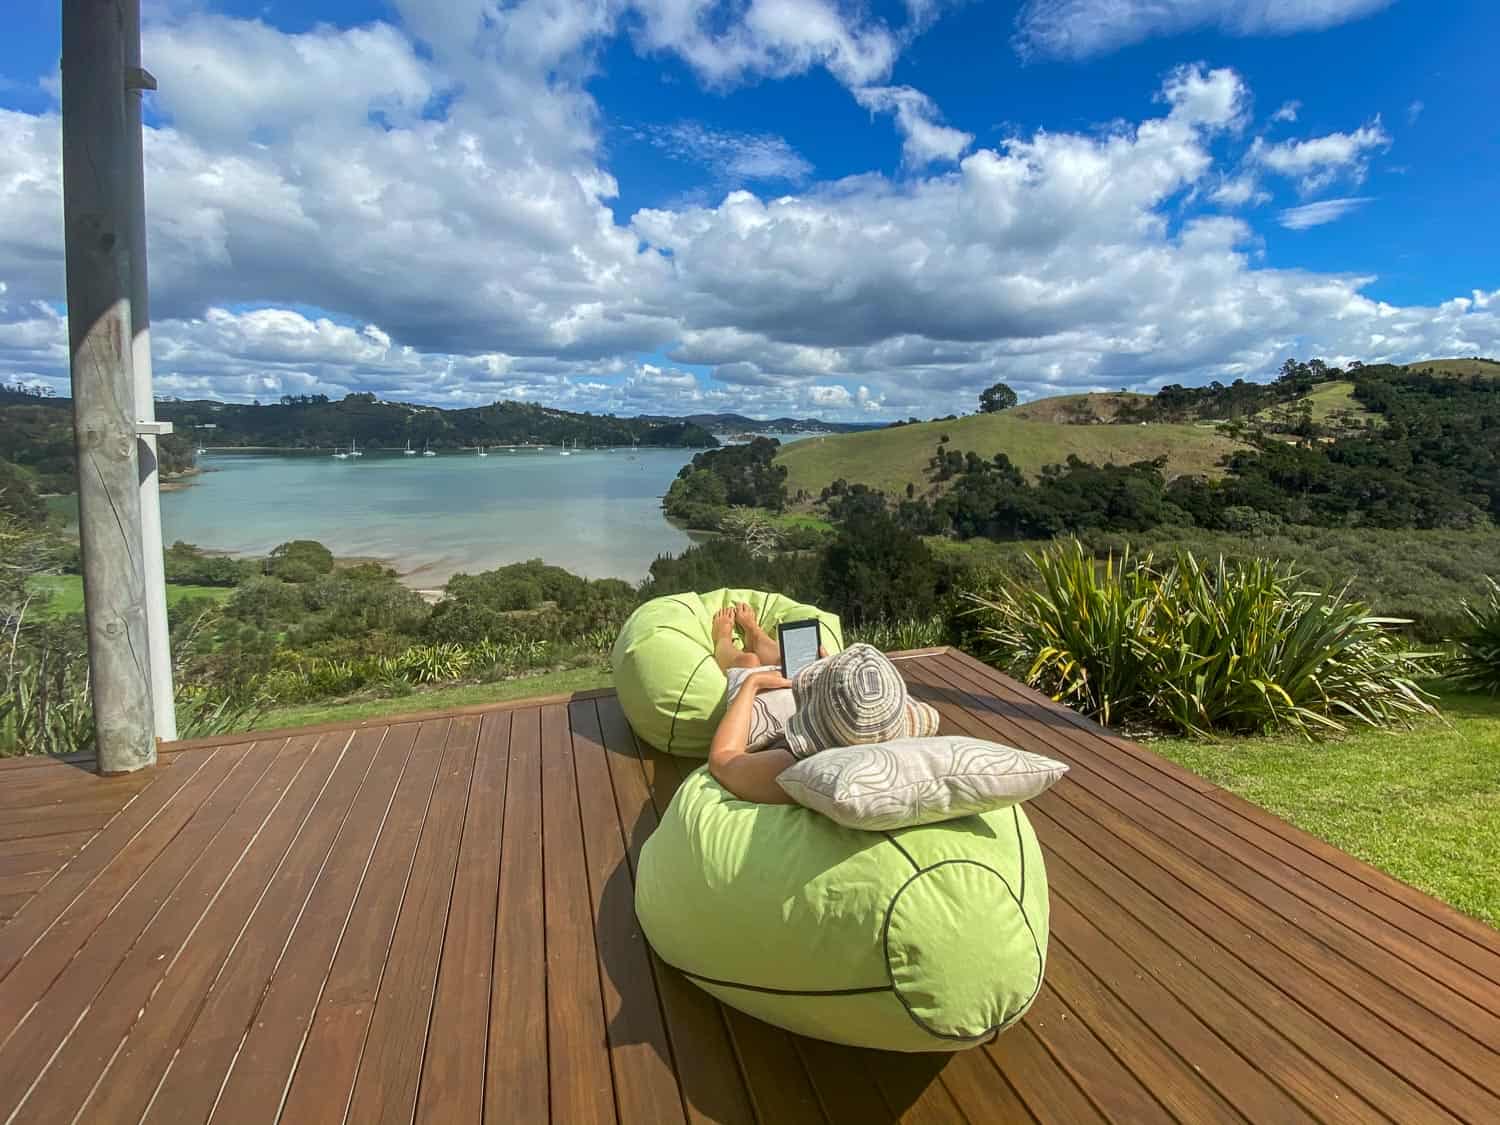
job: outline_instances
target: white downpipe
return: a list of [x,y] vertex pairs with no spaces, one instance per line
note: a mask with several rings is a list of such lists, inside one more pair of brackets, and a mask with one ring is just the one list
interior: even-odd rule
[[[174,685],[167,610],[160,505],[157,434],[146,431],[138,436],[139,449],[142,558],[145,583],[148,642],[155,734],[163,742],[177,739]],[[155,425],[149,326],[134,333],[132,343],[137,421],[143,431]]]
[[148,653],[155,735],[158,740],[171,741],[178,738],[166,598],[160,507],[158,435],[171,432],[171,425],[156,423],[151,352],[146,233],[142,105],[143,90],[155,88],[155,82],[141,66],[140,0],[127,0],[122,5],[124,51],[127,80],[125,99],[128,142],[133,151],[126,162],[129,197],[128,241],[130,250],[133,383],[138,440],[142,551],[148,639]]

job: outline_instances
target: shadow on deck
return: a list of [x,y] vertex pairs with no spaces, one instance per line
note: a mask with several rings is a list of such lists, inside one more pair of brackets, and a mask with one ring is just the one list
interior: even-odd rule
[[612,694],[598,693],[390,721],[176,744],[144,775],[101,780],[82,764],[30,759],[0,763],[0,1015],[0,1121],[231,1122],[798,1122],[1500,1121],[1500,935],[949,649],[899,656],[914,693],[939,707],[944,730],[992,738],[1068,761],[1069,777],[1028,807],[1048,860],[1054,905],[1048,982],[1024,1022],[992,1044],[951,1056],[890,1056],[801,1039],[724,1008],[653,958],[633,918],[633,873],[640,848],[691,763],[638,747]]

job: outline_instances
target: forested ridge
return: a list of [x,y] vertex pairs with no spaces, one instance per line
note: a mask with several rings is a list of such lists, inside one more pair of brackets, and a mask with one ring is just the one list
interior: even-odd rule
[[576,413],[507,400],[480,407],[449,409],[380,400],[374,394],[352,393],[337,401],[321,395],[283,396],[277,403],[249,405],[201,401],[171,401],[158,403],[158,416],[171,421],[184,433],[197,435],[200,445],[322,449],[355,441],[371,450],[429,446],[438,450],[496,444],[558,444],[564,441],[589,446],[653,445],[698,448],[718,445],[708,429],[683,419],[623,418],[608,414]]

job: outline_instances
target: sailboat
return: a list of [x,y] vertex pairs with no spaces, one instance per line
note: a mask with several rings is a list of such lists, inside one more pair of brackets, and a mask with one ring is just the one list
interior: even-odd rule
[[350,454],[343,452],[336,446],[332,456],[334,459],[347,460]]
[[[570,456],[571,454],[566,445],[566,437],[562,441],[562,449],[560,453],[561,456]],[[575,443],[575,451],[576,449],[576,441]]]
[[351,445],[351,449],[348,456],[357,458],[363,456],[362,452],[357,449],[357,440],[352,440]]
[[489,455],[484,446],[482,444],[478,449],[477,455],[480,457],[486,457]]
[[422,456],[427,457],[433,457],[437,456],[436,452],[430,449],[430,441],[424,445],[424,449],[422,452]]
[[408,438],[404,452],[403,450],[405,456],[414,456],[418,453],[411,448],[410,440]]

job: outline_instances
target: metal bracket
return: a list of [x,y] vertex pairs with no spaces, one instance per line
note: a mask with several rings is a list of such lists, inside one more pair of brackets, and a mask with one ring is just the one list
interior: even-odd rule
[[135,425],[135,433],[139,436],[163,436],[174,432],[173,423],[160,421],[152,422],[137,421]]
[[158,89],[157,80],[149,71],[141,67],[126,67],[124,82],[126,91],[130,92],[146,90],[154,91]]

